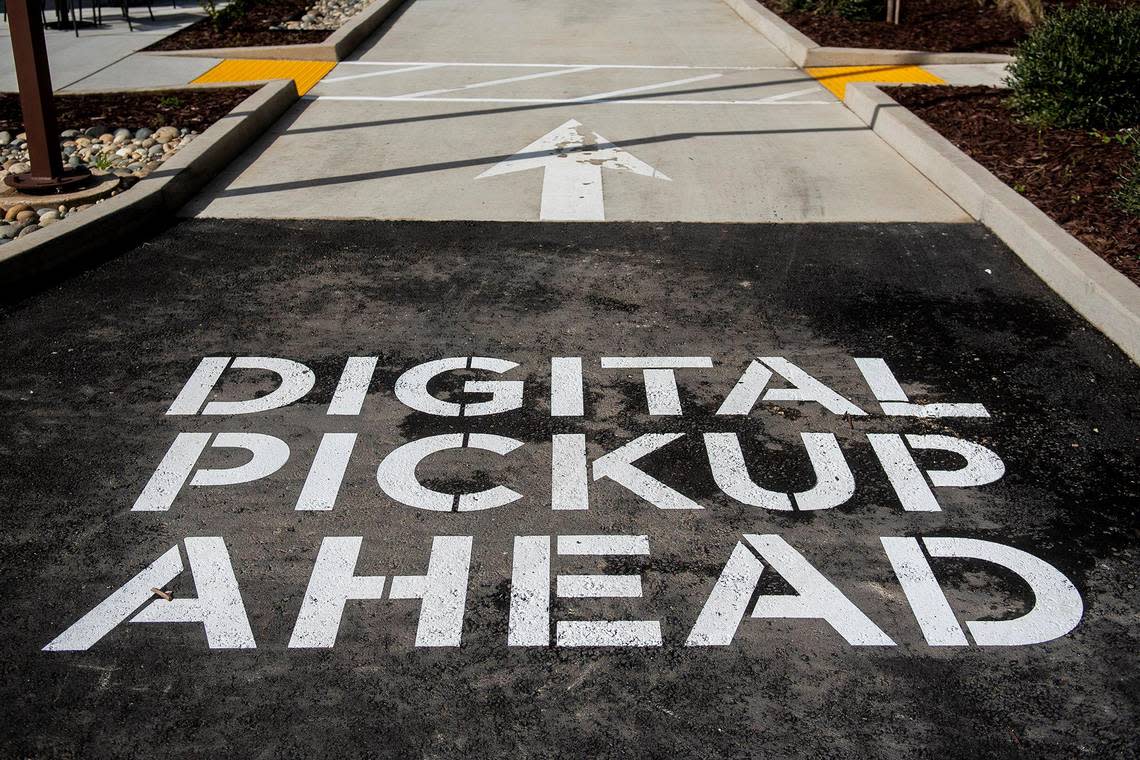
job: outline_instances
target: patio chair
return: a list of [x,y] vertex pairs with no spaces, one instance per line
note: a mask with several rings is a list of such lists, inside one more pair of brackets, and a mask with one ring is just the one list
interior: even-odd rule
[[[2,14],[4,22],[7,22],[8,18],[6,4],[6,0],[0,0],[0,14]],[[47,23],[45,2],[38,3],[41,17],[41,22],[45,24]]]
[[[130,4],[130,0],[92,0],[92,4],[96,15],[96,23],[101,23],[102,16],[101,14],[102,8],[106,5],[119,8],[121,12],[123,19],[127,21],[129,30],[133,32],[133,23],[129,12]],[[141,0],[146,7],[151,20],[155,20],[151,0]]]

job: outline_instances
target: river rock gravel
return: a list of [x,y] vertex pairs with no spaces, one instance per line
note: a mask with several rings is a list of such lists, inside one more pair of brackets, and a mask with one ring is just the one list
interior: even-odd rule
[[[145,128],[111,128],[104,125],[95,125],[84,130],[70,129],[62,131],[59,139],[64,167],[85,167],[95,174],[114,174],[120,177],[119,192],[126,189],[159,166],[183,146],[192,142],[198,133],[190,129],[164,125],[156,130]],[[43,228],[93,204],[83,204],[70,207],[54,203],[46,196],[40,204],[4,205],[1,196],[0,203],[4,211],[0,227],[0,245]],[[30,159],[25,133],[14,135],[0,130],[0,182],[10,174],[21,174],[30,171]]]
[[361,12],[372,0],[317,0],[305,13],[299,20],[287,21],[271,28],[289,30],[336,30],[350,18]]

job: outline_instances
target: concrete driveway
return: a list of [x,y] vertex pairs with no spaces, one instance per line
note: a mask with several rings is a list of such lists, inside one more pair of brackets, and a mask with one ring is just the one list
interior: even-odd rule
[[[836,221],[966,222],[963,212],[865,127],[832,96],[717,0],[551,3],[417,0],[361,49],[357,57],[338,66],[259,143],[184,212],[199,217],[537,220],[546,219],[767,222]],[[543,213],[543,197],[570,194],[581,212]],[[584,151],[597,146],[632,157],[639,172]],[[575,180],[567,164],[603,163]]]

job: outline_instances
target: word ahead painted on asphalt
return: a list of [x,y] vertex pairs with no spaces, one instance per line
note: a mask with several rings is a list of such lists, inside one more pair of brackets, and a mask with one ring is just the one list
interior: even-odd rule
[[[882,536],[879,541],[929,646],[969,646],[992,646],[1033,645],[1065,635],[1078,624],[1084,611],[1081,597],[1066,575],[1032,554],[999,543],[967,537]],[[226,541],[221,537],[185,537],[183,550],[175,544],[43,648],[49,651],[87,650],[124,623],[201,623],[210,649],[256,648]],[[896,642],[789,543],[776,534],[744,534],[734,546],[683,644],[691,647],[728,646],[746,617],[820,619],[852,646],[893,646]],[[506,646],[523,647],[662,646],[659,620],[561,620],[552,627],[551,595],[563,598],[640,598],[643,583],[634,575],[550,575],[553,556],[649,556],[649,535],[515,535]],[[461,643],[474,536],[434,536],[426,573],[388,577],[356,574],[363,536],[324,537],[288,645],[291,649],[334,647],[347,600],[420,600],[417,647],[456,647]],[[714,419],[748,417],[759,402],[815,404],[842,418],[880,416],[905,419],[989,418],[981,403],[912,403],[883,358],[853,358],[879,408],[868,412],[782,356],[753,359],[715,412]],[[267,479],[291,458],[290,443],[243,426],[243,432],[179,432],[132,506],[139,513],[174,511],[186,486],[216,488]],[[941,489],[982,487],[1001,478],[1006,470],[999,453],[975,441],[926,432],[865,434],[902,512],[938,512]],[[685,436],[683,432],[643,434],[589,461],[585,433],[551,435],[550,509],[559,513],[590,510],[592,481],[609,480],[660,510],[701,510],[703,505],[647,473],[637,461]],[[166,412],[172,417],[251,415],[284,408],[308,396],[317,381],[311,368],[291,359],[241,356],[203,358]],[[814,486],[800,491],[760,486],[749,472],[738,433],[703,432],[703,449],[717,487],[734,501],[763,510],[822,512],[845,504],[856,491],[855,479],[834,433],[801,432],[801,442],[814,474]],[[509,378],[518,363],[491,357],[453,357],[428,361],[406,370],[395,382],[395,397],[412,411],[459,420],[521,409],[524,381]],[[408,440],[383,456],[376,466],[376,485],[386,496],[410,509],[454,513],[501,509],[524,496],[502,484],[459,494],[432,489],[416,476],[420,462],[468,447],[507,457],[527,444],[503,435],[457,431]],[[1028,612],[1014,619],[958,621],[931,567],[946,559],[988,563],[1020,579],[1035,599]],[[303,512],[334,510],[358,433],[336,432],[321,436],[296,502],[284,507]],[[710,356],[600,357],[601,369],[641,370],[649,416],[684,416],[675,370],[712,368]],[[550,415],[563,418],[584,417],[586,393],[581,356],[550,359]],[[377,357],[348,357],[326,414],[360,416],[377,366]],[[269,372],[276,378],[271,393],[244,400],[209,400],[224,375],[246,371]],[[486,373],[486,379],[467,379],[461,388],[486,400],[461,403],[441,398],[440,381],[456,371]],[[226,469],[198,465],[208,449],[244,449],[243,463]],[[777,595],[756,593],[764,569],[777,573],[795,593]],[[172,598],[162,589],[184,572],[191,573],[197,598]],[[960,466],[952,470],[923,467],[915,452],[931,452]]]

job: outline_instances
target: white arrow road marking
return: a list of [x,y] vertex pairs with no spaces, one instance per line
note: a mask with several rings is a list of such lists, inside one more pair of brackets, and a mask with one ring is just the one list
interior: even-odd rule
[[544,169],[540,216],[540,220],[559,221],[605,221],[602,170],[608,168],[668,181],[671,179],[594,132],[594,143],[587,147],[585,138],[579,133],[580,122],[571,119],[527,146],[510,158],[483,172],[478,179],[538,168]]

